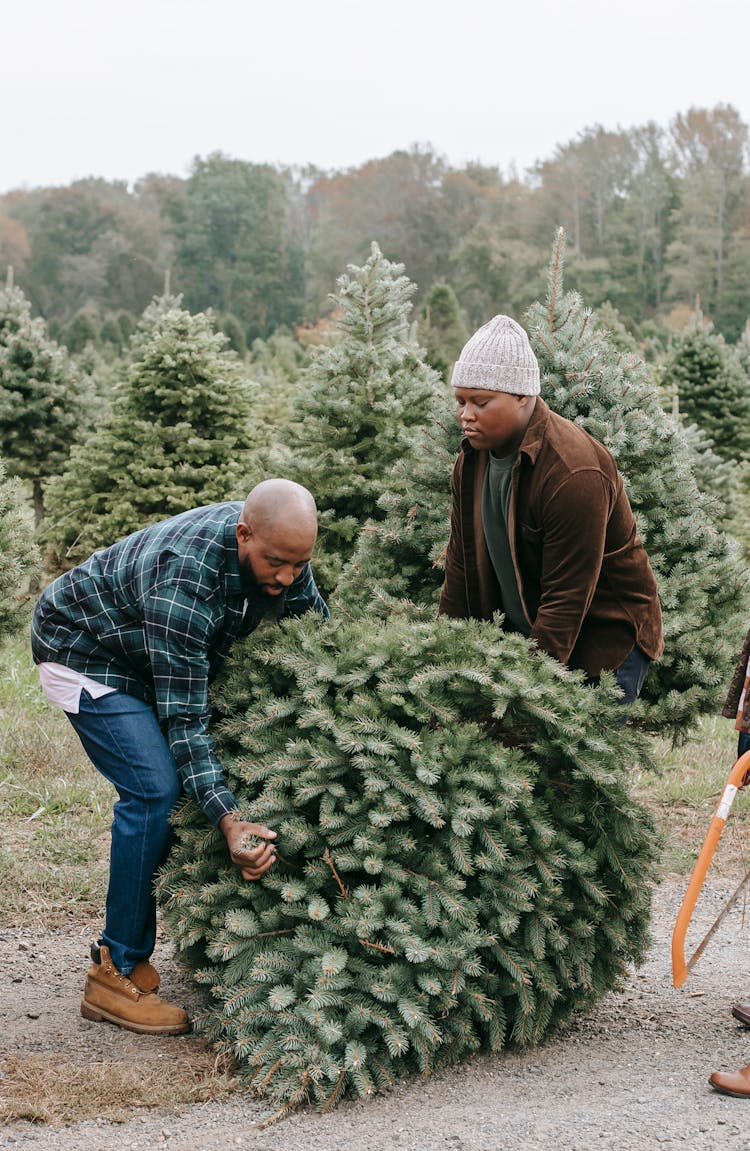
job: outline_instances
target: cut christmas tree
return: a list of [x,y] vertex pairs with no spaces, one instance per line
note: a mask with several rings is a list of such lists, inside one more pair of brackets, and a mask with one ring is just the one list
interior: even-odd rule
[[648,815],[627,793],[627,771],[644,761],[643,737],[621,726],[613,683],[594,690],[553,660],[489,623],[427,619],[417,608],[403,606],[325,624],[310,616],[250,637],[216,701],[225,717],[219,728],[220,752],[244,816],[277,830],[279,860],[261,882],[245,884],[228,861],[223,838],[188,804],[179,812],[179,843],[161,880],[161,898],[169,931],[211,999],[202,1023],[219,1048],[235,1055],[244,1073],[280,1114],[305,1102],[328,1108],[345,1095],[370,1095],[408,1072],[423,1072],[505,1044],[531,1045],[610,989],[645,951],[655,837]]

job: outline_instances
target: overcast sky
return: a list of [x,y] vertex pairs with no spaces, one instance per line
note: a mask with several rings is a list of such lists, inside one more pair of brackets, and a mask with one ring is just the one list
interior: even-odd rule
[[429,145],[456,167],[473,160],[521,172],[594,123],[615,130],[654,121],[666,127],[677,112],[729,102],[750,122],[750,4],[745,0],[507,0],[126,0],[0,0],[0,194],[13,188],[56,185],[91,176],[133,181],[153,171],[187,176],[193,158],[219,151],[242,160],[343,169],[415,144]]

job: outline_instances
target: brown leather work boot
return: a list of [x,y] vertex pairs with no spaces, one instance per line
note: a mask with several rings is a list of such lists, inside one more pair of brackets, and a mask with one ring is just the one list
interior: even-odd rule
[[710,1085],[716,1090],[724,1094],[742,1098],[750,1097],[750,1064],[733,1073],[714,1072],[709,1078]]
[[[140,960],[130,973],[129,978],[142,992],[149,993],[158,990],[160,983],[160,975],[154,966],[147,960]],[[90,952],[92,963],[101,964],[101,949],[104,940],[99,939],[91,943]]]
[[[108,1021],[131,1031],[148,1034],[181,1034],[190,1030],[190,1022],[185,1011],[160,999],[154,990],[146,992],[131,978],[118,971],[111,959],[108,947],[102,944],[99,948],[99,962],[93,962],[87,974],[83,999],[81,1003],[81,1013],[84,1018],[94,1021]],[[143,982],[147,982],[149,971],[154,973],[158,984],[158,976],[150,964],[142,963],[133,972]]]

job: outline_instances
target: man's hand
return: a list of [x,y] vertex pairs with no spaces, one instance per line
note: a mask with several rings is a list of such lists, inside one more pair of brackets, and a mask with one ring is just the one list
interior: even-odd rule
[[[239,869],[243,879],[251,881],[259,879],[272,865],[276,859],[274,840],[277,833],[262,825],[236,820],[232,814],[227,814],[220,820],[219,827],[226,839],[231,860]],[[252,845],[253,838],[259,840],[257,846]]]

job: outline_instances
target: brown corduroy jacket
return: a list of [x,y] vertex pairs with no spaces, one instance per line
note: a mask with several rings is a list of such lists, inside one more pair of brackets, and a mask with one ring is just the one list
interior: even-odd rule
[[[551,411],[539,397],[513,466],[508,531],[521,599],[537,645],[564,664],[584,670],[591,677],[620,666],[635,643],[651,660],[663,652],[662,618],[655,578],[613,457],[605,448],[577,425]],[[488,452],[476,450],[465,440],[453,471],[451,527],[439,613],[454,617],[489,619],[502,608],[502,597],[486,544],[482,522],[482,495]]]

